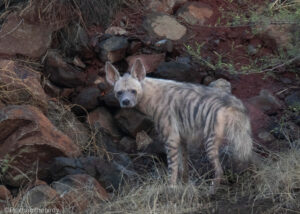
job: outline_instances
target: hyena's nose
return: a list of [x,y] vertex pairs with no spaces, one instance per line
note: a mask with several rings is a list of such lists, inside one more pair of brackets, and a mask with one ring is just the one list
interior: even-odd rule
[[130,103],[129,99],[124,99],[122,102],[123,107],[124,106],[128,106]]

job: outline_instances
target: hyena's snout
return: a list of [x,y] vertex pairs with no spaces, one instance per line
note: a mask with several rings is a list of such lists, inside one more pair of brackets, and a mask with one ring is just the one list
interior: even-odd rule
[[128,99],[124,99],[123,101],[122,99],[121,105],[124,107],[128,107],[130,104],[130,100]]
[[121,108],[131,108],[135,106],[136,104],[136,97],[129,93],[124,93],[123,95],[118,97],[118,98],[120,105]]

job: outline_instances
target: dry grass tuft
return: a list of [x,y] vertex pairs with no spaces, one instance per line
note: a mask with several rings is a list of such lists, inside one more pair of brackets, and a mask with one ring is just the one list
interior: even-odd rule
[[[300,148],[296,149],[291,149],[287,152],[283,153],[273,154],[272,157],[265,159],[264,163],[260,167],[260,169],[255,173],[257,173],[256,177],[258,182],[257,185],[257,191],[258,193],[257,198],[269,198],[273,200],[277,208],[278,206],[285,207],[291,209],[300,209],[300,196],[299,192],[300,188]],[[276,159],[274,162],[274,158]]]

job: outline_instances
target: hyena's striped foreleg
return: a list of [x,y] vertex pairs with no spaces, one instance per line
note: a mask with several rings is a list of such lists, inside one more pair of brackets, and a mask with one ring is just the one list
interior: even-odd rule
[[179,153],[180,137],[178,133],[174,132],[172,133],[170,133],[165,143],[166,153],[167,151],[168,169],[168,174],[169,178],[168,180],[170,185],[176,185],[178,176],[179,162]]
[[182,142],[180,144],[180,161],[181,159],[179,166],[179,172],[180,178],[184,184],[188,182],[189,174],[188,157],[188,153],[187,144]]

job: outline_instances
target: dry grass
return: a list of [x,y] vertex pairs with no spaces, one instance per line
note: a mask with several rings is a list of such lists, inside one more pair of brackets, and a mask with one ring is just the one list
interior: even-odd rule
[[[241,175],[227,175],[227,180],[230,182],[222,185],[215,196],[208,196],[209,185],[209,181],[192,169],[190,181],[188,184],[180,184],[175,187],[170,187],[167,183],[167,175],[165,167],[156,162],[155,166],[151,169],[146,174],[140,175],[133,181],[125,181],[123,186],[111,193],[110,201],[102,201],[93,189],[87,187],[75,190],[71,201],[67,200],[60,201],[61,206],[59,213],[78,213],[78,206],[82,206],[87,207],[79,213],[128,214],[141,214],[139,213],[162,214],[223,213],[299,213],[300,205],[300,163],[299,150],[291,149],[284,153],[273,153],[260,164],[256,170],[247,172]],[[15,202],[14,207],[25,208],[32,208],[26,201],[19,198],[19,201]],[[86,201],[86,198],[93,198],[93,200]],[[53,202],[46,203],[49,209],[49,204],[53,204]]]
[[31,67],[19,65],[15,65],[13,61],[11,61],[5,66],[7,67],[0,68],[1,75],[0,76],[0,100],[7,105],[16,105],[29,104],[35,106],[39,108],[44,112],[46,111],[47,105],[45,92],[41,91],[42,88],[39,81],[40,73],[31,68]]

